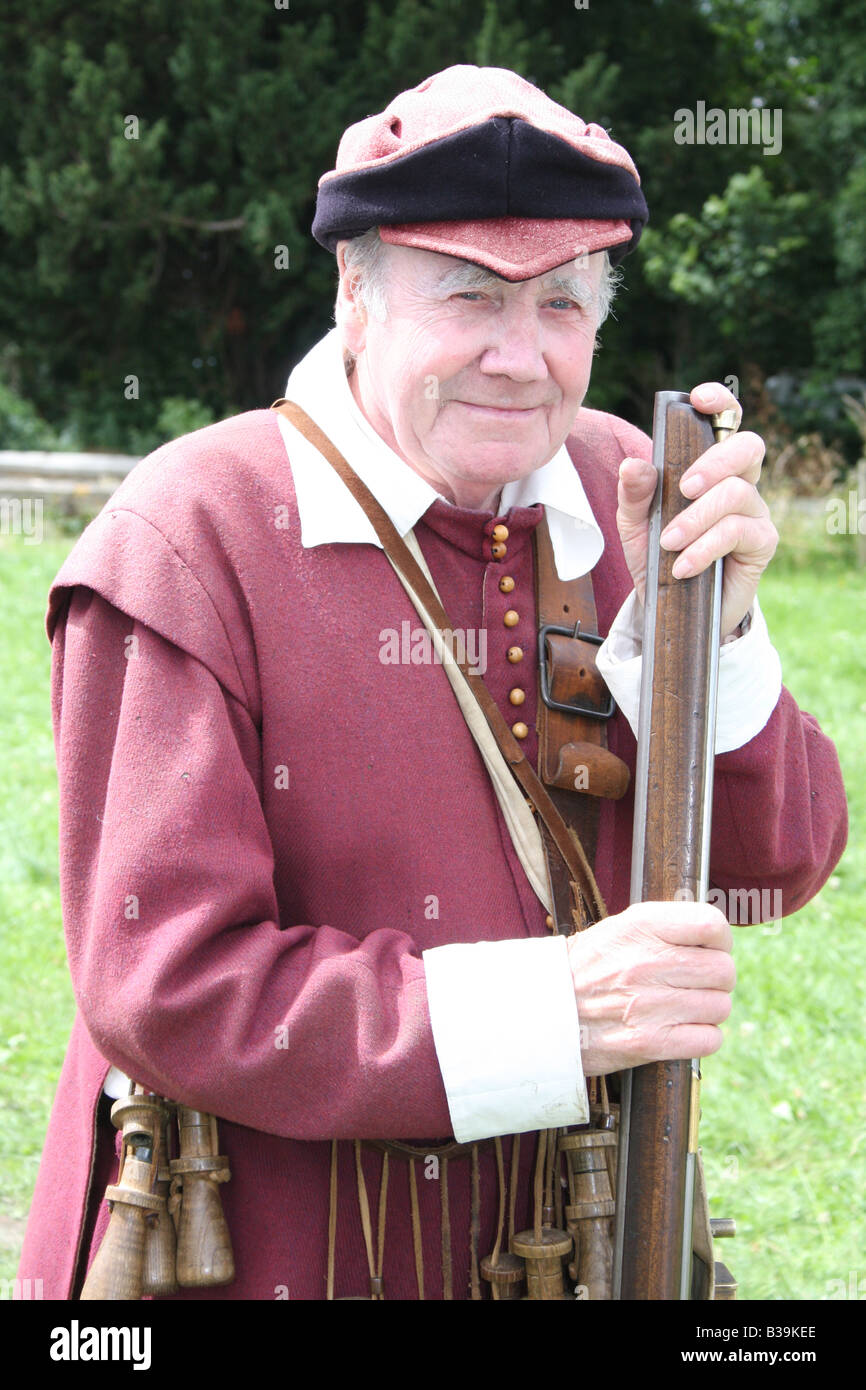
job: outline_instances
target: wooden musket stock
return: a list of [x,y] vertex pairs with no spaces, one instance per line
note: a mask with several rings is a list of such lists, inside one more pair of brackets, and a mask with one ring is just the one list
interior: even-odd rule
[[[660,478],[649,533],[640,721],[636,778],[631,901],[704,901],[707,891],[720,621],[722,561],[692,579],[674,579],[671,572],[678,553],[660,550],[660,532],[689,504],[678,488],[684,472],[708,447],[737,428],[734,410],[712,419],[693,410],[686,395],[661,391],[655,398],[653,457]],[[650,1064],[622,1073],[622,1111],[613,1286],[614,1297],[626,1300],[674,1300],[691,1298],[691,1235],[697,1141],[699,1068],[696,1060]]]

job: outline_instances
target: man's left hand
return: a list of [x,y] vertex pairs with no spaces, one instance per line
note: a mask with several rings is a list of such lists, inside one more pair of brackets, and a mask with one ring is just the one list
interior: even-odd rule
[[[701,572],[720,557],[725,557],[721,625],[722,638],[734,632],[751,607],[760,577],[774,554],[779,538],[766,505],[756,489],[766,448],[759,436],[746,430],[708,448],[683,475],[682,492],[692,502],[661,535],[663,548],[680,552],[672,570],[675,578],[686,578]],[[649,461],[627,457],[620,465],[617,524],[626,560],[641,604],[644,600],[649,510],[656,487],[656,471]],[[734,406],[741,419],[741,407],[732,393],[719,383],[703,383],[690,392],[691,405],[701,413],[712,414]]]

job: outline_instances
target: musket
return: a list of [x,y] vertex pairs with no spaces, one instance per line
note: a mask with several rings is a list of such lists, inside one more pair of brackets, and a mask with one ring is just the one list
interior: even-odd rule
[[[678,488],[684,472],[705,450],[737,429],[735,409],[710,417],[693,410],[686,395],[669,391],[656,394],[653,430],[653,459],[659,478],[649,529],[630,902],[705,900],[708,886],[722,579],[721,559],[698,576],[675,580],[671,571],[678,554],[660,549],[659,534],[688,503]],[[652,1063],[622,1073],[621,1120],[614,1246],[613,1299],[686,1300],[692,1297],[692,1227],[699,1113],[699,1062],[695,1060]]]

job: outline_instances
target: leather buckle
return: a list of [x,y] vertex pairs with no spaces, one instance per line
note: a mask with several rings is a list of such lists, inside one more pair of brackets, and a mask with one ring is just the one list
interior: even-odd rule
[[547,707],[568,714],[579,714],[593,719],[606,720],[612,716],[617,708],[610,692],[607,706],[602,710],[586,704],[568,704],[551,698],[546,645],[546,638],[549,633],[567,636],[599,647],[606,640],[598,634],[581,630],[581,623],[579,619],[574,627],[546,624],[541,627],[538,637],[538,650],[541,698]]

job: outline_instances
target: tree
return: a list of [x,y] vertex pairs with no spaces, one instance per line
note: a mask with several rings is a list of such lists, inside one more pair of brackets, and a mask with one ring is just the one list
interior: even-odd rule
[[[0,225],[6,245],[0,273],[0,382],[71,445],[144,451],[172,431],[267,403],[282,390],[291,365],[329,326],[336,279],[334,261],[310,236],[318,177],[332,166],[341,130],[431,73],[459,61],[512,67],[588,119],[599,120],[634,154],[653,215],[648,258],[630,257],[617,317],[604,326],[590,402],[647,424],[654,389],[736,371],[744,342],[767,373],[789,369],[815,378],[857,368],[863,345],[863,238],[859,229],[866,193],[862,139],[862,29],[853,0],[829,5],[847,42],[809,21],[815,1],[625,0],[580,9],[543,0],[486,0],[480,8],[455,0],[383,0],[285,8],[264,1],[142,0],[133,10],[105,0],[44,0],[37,10],[13,0],[0,14],[0,51],[5,79],[0,98]],[[784,154],[772,160],[752,145],[681,146],[674,139],[674,114],[699,102],[749,108],[755,99],[784,110]],[[761,250],[752,274],[750,219],[761,224]],[[0,396],[0,423],[15,436]]]

